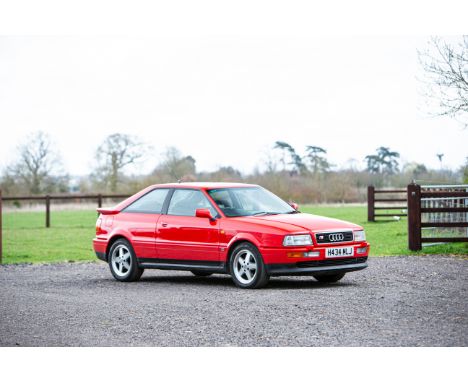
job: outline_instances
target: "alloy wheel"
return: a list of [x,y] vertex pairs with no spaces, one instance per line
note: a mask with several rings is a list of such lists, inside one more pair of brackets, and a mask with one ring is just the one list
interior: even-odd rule
[[118,245],[112,253],[111,258],[111,262],[113,270],[118,276],[123,277],[127,276],[131,269],[132,263],[132,257],[130,252],[128,248],[124,245]]
[[236,278],[240,283],[245,284],[249,284],[255,279],[257,272],[257,263],[256,259],[254,255],[249,249],[243,249],[237,253],[233,263],[234,267],[234,273]]

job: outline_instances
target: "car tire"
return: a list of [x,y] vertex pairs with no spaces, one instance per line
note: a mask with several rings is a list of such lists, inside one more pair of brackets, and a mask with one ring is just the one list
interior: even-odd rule
[[241,288],[250,288],[248,289],[260,288],[266,286],[269,280],[269,275],[268,275],[261,255],[257,248],[251,243],[244,242],[235,247],[230,257],[229,266],[230,273],[233,280],[236,285]]
[[332,273],[334,274],[331,274],[317,275],[313,277],[319,282],[322,283],[334,283],[340,281],[345,275],[345,273]]
[[127,239],[119,239],[114,242],[109,251],[108,258],[108,263],[112,274],[115,279],[122,282],[127,282],[138,281],[143,273],[145,269],[139,268],[136,256],[133,248]]
[[192,273],[192,274],[198,277],[205,277],[210,276],[214,273],[211,272],[195,270],[194,270],[190,272]]

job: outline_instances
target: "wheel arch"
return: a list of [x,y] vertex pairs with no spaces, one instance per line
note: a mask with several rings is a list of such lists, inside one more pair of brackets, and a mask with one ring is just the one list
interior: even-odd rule
[[256,248],[260,254],[261,257],[262,255],[259,247],[259,243],[255,240],[252,240],[252,238],[248,237],[241,236],[234,239],[234,240],[229,243],[228,252],[226,258],[226,270],[229,274],[230,268],[230,262],[232,254],[236,247],[243,243],[247,243],[252,245],[256,247]]
[[108,242],[106,249],[106,261],[110,260],[109,259],[109,252],[112,246],[116,241],[120,239],[124,239],[126,240],[132,245],[130,240],[124,235],[120,233],[118,233],[111,237],[109,241]]

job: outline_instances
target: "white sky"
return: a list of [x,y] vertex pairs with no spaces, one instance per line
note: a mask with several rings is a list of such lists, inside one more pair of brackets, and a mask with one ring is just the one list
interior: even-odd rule
[[302,152],[305,145],[317,145],[327,148],[330,162],[342,166],[349,158],[361,159],[382,144],[400,152],[403,160],[423,162],[430,167],[439,167],[436,153],[445,153],[444,164],[457,169],[468,155],[468,130],[448,118],[427,118],[419,108],[424,100],[419,94],[417,76],[420,72],[415,49],[425,47],[427,37],[338,37],[217,35],[190,36],[189,30],[186,38],[156,37],[0,37],[0,169],[14,158],[15,148],[31,131],[41,129],[53,135],[63,157],[66,170],[73,174],[85,174],[91,171],[95,149],[106,135],[117,132],[137,135],[154,147],[154,153],[140,169],[149,172],[159,161],[166,146],[174,146],[197,159],[197,170],[213,170],[222,165],[231,165],[247,173],[260,164],[276,139],[286,141]]

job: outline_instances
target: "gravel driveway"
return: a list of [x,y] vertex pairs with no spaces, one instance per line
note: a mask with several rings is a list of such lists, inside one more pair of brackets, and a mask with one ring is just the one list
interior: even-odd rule
[[186,272],[146,270],[140,282],[124,284],[113,280],[105,263],[75,263],[48,265],[0,266],[0,346],[260,346],[468,346],[467,287],[468,261],[458,258],[429,256],[400,257],[370,258],[368,270],[348,274],[338,285],[321,286],[310,278],[283,277],[272,279],[268,287],[260,290],[239,290],[225,274],[199,279]]

